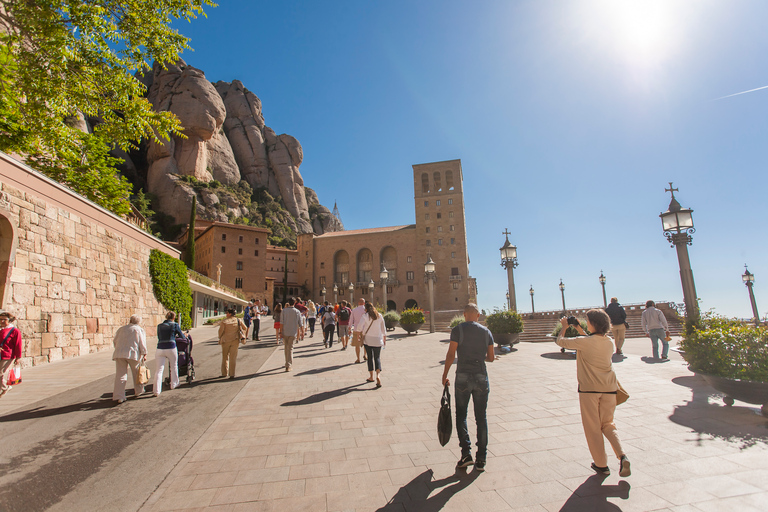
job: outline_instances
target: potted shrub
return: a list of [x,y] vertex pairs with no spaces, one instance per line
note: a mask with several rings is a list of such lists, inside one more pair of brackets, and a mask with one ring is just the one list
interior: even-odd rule
[[412,309],[407,309],[401,312],[399,322],[401,327],[410,334],[416,332],[424,324],[425,320],[424,312],[420,309],[416,308],[410,308]]
[[465,322],[465,319],[463,315],[455,315],[452,319],[450,323],[450,328],[452,329],[459,325],[461,323]]
[[492,313],[486,317],[486,325],[491,332],[497,344],[502,345],[511,345],[519,342],[519,333],[523,331],[523,320],[521,315],[515,311],[503,310]]
[[385,323],[386,330],[393,330],[400,320],[400,315],[395,311],[389,311],[383,314],[383,318]]
[[735,399],[749,403],[761,405],[761,411],[764,416],[768,416],[768,328],[745,324],[738,320],[725,318],[709,313],[704,316],[698,325],[694,325],[684,337],[680,345],[682,355],[692,371],[700,375],[715,389],[725,394],[724,401],[728,406],[732,405]]

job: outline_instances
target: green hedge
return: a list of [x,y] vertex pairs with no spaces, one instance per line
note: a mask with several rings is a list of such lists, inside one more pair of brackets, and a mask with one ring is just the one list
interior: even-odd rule
[[401,325],[404,324],[416,324],[425,322],[425,317],[424,313],[421,309],[415,308],[410,308],[412,309],[407,309],[401,312],[399,321]]
[[192,292],[188,282],[186,265],[181,261],[155,249],[151,249],[149,261],[149,268],[154,294],[159,303],[164,306],[167,310],[176,312],[179,316],[179,322],[182,329],[189,329],[192,324],[190,313],[192,306]]
[[523,320],[521,315],[515,311],[503,310],[501,311],[496,311],[486,317],[486,324],[491,333],[496,334],[510,334],[523,332]]

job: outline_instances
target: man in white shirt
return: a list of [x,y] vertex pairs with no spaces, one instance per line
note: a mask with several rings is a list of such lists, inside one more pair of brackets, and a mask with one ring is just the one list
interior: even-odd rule
[[253,328],[252,339],[255,341],[259,341],[260,320],[261,310],[260,300],[256,299],[254,304],[251,309],[251,320],[253,324]]
[[282,310],[280,318],[282,336],[284,344],[285,362],[285,372],[291,371],[292,363],[292,356],[293,346],[297,336],[301,321],[301,313],[294,307],[295,299],[291,297],[288,303],[289,305]]
[[[349,321],[349,326],[353,333],[353,337],[351,343],[351,345],[355,347],[356,355],[356,363],[361,363],[360,357],[361,349],[363,345],[362,332],[363,316],[365,313],[365,298],[360,298],[358,302],[359,305],[352,310]],[[364,360],[367,360],[364,351],[363,356]]]
[[669,343],[666,338],[670,336],[669,327],[666,319],[663,313],[655,307],[654,301],[650,300],[646,302],[646,310],[643,311],[641,319],[641,327],[651,339],[654,359],[659,359],[659,353],[658,349],[659,341],[661,341],[663,348],[661,358],[662,362],[668,360]]

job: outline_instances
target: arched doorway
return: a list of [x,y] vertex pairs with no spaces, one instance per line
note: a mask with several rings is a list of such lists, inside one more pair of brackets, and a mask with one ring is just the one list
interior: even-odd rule
[[418,303],[413,299],[408,299],[405,303],[405,309],[417,308],[418,307]]
[[366,287],[372,278],[372,253],[370,249],[364,248],[359,251],[357,255],[357,280],[360,286]]
[[387,303],[387,311],[396,311],[396,303],[392,300],[388,300]]
[[380,257],[381,264],[388,270],[388,283],[396,283],[397,279],[397,252],[393,246],[386,246],[381,250]]
[[334,257],[334,284],[345,287],[349,282],[349,254],[344,250],[339,250]]
[[13,253],[15,249],[15,236],[13,226],[4,212],[0,212],[0,300],[2,303],[0,306],[5,307],[7,286],[10,281],[10,276],[13,259]]

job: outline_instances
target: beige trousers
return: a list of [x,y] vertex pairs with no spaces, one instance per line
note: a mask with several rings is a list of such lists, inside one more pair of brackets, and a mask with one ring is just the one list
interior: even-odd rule
[[221,375],[225,377],[234,377],[235,375],[237,354],[239,347],[239,341],[232,341],[234,342],[223,343],[221,344],[222,352]]
[[8,383],[9,374],[10,370],[14,363],[15,359],[9,359],[5,360],[0,360],[0,392],[7,392],[11,387]]
[[611,328],[612,332],[615,342],[616,350],[617,352],[621,351],[624,343],[625,337],[626,328],[624,324],[613,326]]
[[614,422],[614,413],[616,405],[616,395],[599,393],[579,393],[580,408],[583,427],[589,450],[596,465],[600,467],[607,467],[607,457],[603,437],[607,438],[617,458],[624,454]]
[[292,367],[292,357],[293,347],[296,337],[294,336],[284,336],[283,339],[284,344],[285,364],[286,368],[289,369]]
[[139,384],[138,379],[138,371],[139,361],[123,358],[115,358],[116,371],[113,392],[113,400],[126,400],[126,393],[125,393],[129,369],[132,376],[132,380],[134,387],[134,397],[140,396],[145,390],[144,385]]

